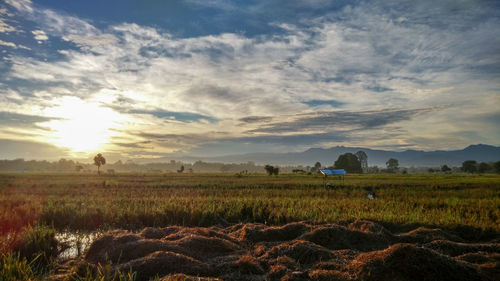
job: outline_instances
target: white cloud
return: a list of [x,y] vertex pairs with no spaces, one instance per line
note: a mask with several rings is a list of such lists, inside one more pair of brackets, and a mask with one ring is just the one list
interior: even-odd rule
[[46,34],[43,30],[36,30],[32,31],[33,36],[34,34],[34,39],[40,42],[40,41],[44,41],[48,40],[48,36]]
[[5,0],[5,2],[13,7],[19,11],[24,12],[33,12],[32,3],[30,0]]
[[1,40],[0,41],[0,45],[14,48],[15,49],[22,49],[31,50],[30,48],[23,45],[19,45],[12,42],[8,42]]
[[7,18],[14,16],[5,8],[0,8],[0,33],[21,32],[18,29],[9,23],[9,22],[12,21]]

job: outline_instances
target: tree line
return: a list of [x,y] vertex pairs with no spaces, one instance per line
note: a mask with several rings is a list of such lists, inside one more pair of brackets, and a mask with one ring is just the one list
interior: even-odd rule
[[[372,167],[368,167],[368,158],[365,152],[361,151],[354,153],[346,153],[339,156],[332,166],[324,167],[330,169],[343,169],[348,173],[407,173],[408,169],[406,168],[400,168],[398,159],[392,158],[387,160],[385,169],[380,169],[376,166]],[[479,163],[474,160],[468,160],[463,162],[461,168],[460,166],[459,171],[467,173],[500,173],[500,161],[489,163],[483,162]],[[437,168],[428,168],[426,172],[432,173],[437,172],[449,173],[455,170],[445,164]],[[316,162],[314,166],[309,169],[308,173],[310,174],[319,173],[320,169],[323,167],[320,162]],[[294,170],[295,173],[306,172],[302,170]],[[272,175],[271,170],[266,169],[268,174]]]

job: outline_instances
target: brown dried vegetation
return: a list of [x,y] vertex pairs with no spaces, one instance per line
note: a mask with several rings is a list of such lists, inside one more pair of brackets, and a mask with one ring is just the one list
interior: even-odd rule
[[90,246],[82,262],[91,268],[110,260],[113,268],[122,272],[137,271],[137,280],[147,280],[159,276],[163,281],[176,280],[335,280],[343,281],[372,280],[499,280],[500,264],[500,245],[494,239],[487,243],[471,243],[458,235],[439,229],[417,228],[406,233],[394,234],[379,224],[367,220],[341,224],[312,225],[302,222],[270,227],[263,224],[242,224],[225,227],[191,228],[177,226],[162,228],[146,228],[137,234],[125,231],[112,231],[103,235]]

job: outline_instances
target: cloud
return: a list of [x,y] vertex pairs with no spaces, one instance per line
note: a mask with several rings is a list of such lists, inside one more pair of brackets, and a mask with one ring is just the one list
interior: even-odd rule
[[249,117],[240,118],[239,121],[246,123],[257,123],[268,122],[272,120],[273,118],[274,117],[266,116],[247,116]]
[[9,18],[13,16],[6,8],[0,8],[0,33],[6,33],[15,32],[19,32],[19,30],[15,27],[8,23],[9,22],[12,20],[8,19]]
[[32,32],[33,36],[34,34],[34,39],[38,41],[44,41],[48,40],[48,36],[46,34],[43,30],[35,30],[33,31]]
[[10,112],[0,111],[0,119],[2,120],[1,127],[38,127],[37,123],[46,122],[55,119],[48,117],[42,116],[30,115],[14,113]]
[[28,12],[33,12],[32,3],[30,0],[5,0],[5,2],[13,7],[19,11]]
[[31,141],[21,140],[16,140],[0,139],[0,145],[2,148],[2,152],[1,157],[4,159],[14,159],[23,158],[26,160],[56,160],[68,156],[68,151],[64,149],[45,143]]
[[[163,29],[131,23],[119,23],[99,28],[91,21],[34,5],[30,1],[7,2],[37,24],[39,29],[32,32],[39,40],[62,40],[56,59],[36,56],[11,55],[4,80],[35,83],[37,88],[26,96],[25,102],[31,105],[47,102],[69,95],[78,97],[85,102],[112,109],[132,120],[119,130],[124,140],[115,140],[115,148],[155,152],[193,149],[210,143],[227,141],[255,143],[269,142],[292,146],[313,143],[323,146],[339,143],[355,142],[361,145],[406,145],[416,143],[410,139],[417,136],[422,140],[414,148],[426,148],[426,143],[437,145],[432,139],[435,134],[450,136],[464,130],[473,131],[489,140],[500,139],[496,130],[479,131],[484,121],[473,112],[492,114],[499,111],[494,101],[498,101],[499,39],[495,32],[500,27],[500,23],[489,3],[434,1],[404,2],[382,1],[333,3],[320,13],[324,1],[293,1],[286,5],[287,12],[302,7],[312,16],[296,15],[300,19],[286,18],[266,22],[269,28],[280,32],[250,36],[240,33],[218,33],[202,36],[177,36]],[[273,1],[251,6],[253,12],[261,12],[284,1]],[[220,9],[241,9],[225,1],[214,1]],[[12,106],[12,101],[0,100],[2,107]],[[460,147],[475,139],[463,137]],[[13,47],[15,43],[0,41],[3,46]],[[456,124],[457,114],[467,122]],[[203,5],[198,0],[190,4]],[[152,141],[143,146],[142,141]]]
[[0,41],[0,45],[10,47],[16,49],[20,49],[31,50],[30,48],[23,45],[18,45],[12,42],[8,42],[1,40]]
[[292,119],[284,122],[276,122],[263,125],[248,132],[252,133],[266,133],[279,134],[286,133],[324,131],[332,130],[336,131],[347,130],[368,130],[385,126],[414,118],[420,114],[426,113],[435,110],[434,108],[423,108],[425,109],[383,110],[358,112],[348,111],[343,111],[317,112],[298,114],[294,116],[289,116],[284,119]]
[[313,100],[304,101],[303,103],[308,105],[312,107],[316,107],[328,105],[329,106],[334,107],[336,108],[341,107],[345,104],[344,103],[334,100],[325,100],[311,99]]
[[185,122],[189,123],[195,121],[206,120],[210,122],[214,122],[217,120],[212,117],[190,112],[174,112],[162,110],[125,110],[129,114],[138,114],[140,115],[145,114],[154,116],[158,118],[167,120]]

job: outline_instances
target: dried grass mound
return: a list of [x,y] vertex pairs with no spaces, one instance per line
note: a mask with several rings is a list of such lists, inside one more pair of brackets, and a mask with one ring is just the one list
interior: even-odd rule
[[267,276],[269,280],[273,281],[277,280],[281,280],[281,278],[285,276],[288,272],[290,272],[288,268],[285,266],[281,264],[277,264],[270,267],[270,268]]
[[361,220],[357,220],[357,221],[350,223],[347,228],[350,230],[355,231],[363,232],[364,233],[380,235],[388,237],[392,237],[393,235],[392,233],[380,224],[371,221]]
[[293,272],[289,272],[284,275],[281,279],[281,281],[306,281],[310,280],[308,276],[307,272],[295,271]]
[[174,273],[183,273],[191,275],[206,275],[209,270],[208,265],[200,261],[184,255],[176,253],[163,251],[157,251],[144,257],[133,260],[118,266],[117,269],[123,272],[126,272],[130,270],[137,272],[137,281],[145,280],[146,281],[156,276],[162,276]]
[[300,268],[299,262],[298,264],[297,261],[292,258],[288,256],[280,256],[275,259],[269,260],[268,259],[268,264],[273,265],[281,265],[292,271],[298,271]]
[[475,253],[469,253],[461,255],[456,257],[457,260],[460,260],[475,264],[497,263],[499,263],[500,266],[500,253],[493,253],[477,252]]
[[240,231],[239,240],[253,242],[253,243],[265,241],[268,242],[287,241],[292,240],[298,237],[308,230],[310,226],[304,223],[300,222],[296,222],[294,223],[290,223],[280,227],[263,227],[260,225],[251,225],[243,227]]
[[346,273],[336,270],[325,270],[317,269],[309,272],[309,276],[310,280],[323,281],[346,281],[350,280],[348,275]]
[[231,242],[237,244],[239,243],[238,240],[230,236],[210,228],[207,228],[197,227],[195,228],[182,228],[178,230],[178,231],[167,236],[163,237],[163,240],[178,240],[183,238],[187,236],[194,235],[209,237],[214,237],[230,241]]
[[223,281],[222,279],[210,277],[196,277],[183,274],[175,274],[171,275],[165,276],[164,277],[159,280],[161,281]]
[[480,252],[476,253],[469,253],[456,257],[457,260],[465,261],[471,263],[478,265],[481,272],[492,280],[500,280],[500,253],[491,253]]
[[387,247],[390,243],[388,239],[382,235],[370,234],[358,231],[353,231],[341,226],[333,225],[335,226],[324,227],[320,227],[310,232],[303,235],[298,239],[306,240],[325,247],[331,250],[350,249],[354,249],[362,251],[369,251],[383,249]]
[[493,244],[495,243],[487,244],[478,244],[476,243],[472,244],[468,244],[455,242],[444,240],[438,240],[422,245],[427,248],[432,249],[440,253],[454,257],[468,253],[480,252],[495,253],[500,253],[500,244]]
[[170,243],[175,244],[178,248],[182,249],[182,252],[190,256],[200,259],[206,259],[222,255],[233,254],[241,250],[240,246],[234,243],[220,238],[214,237],[208,237],[197,235],[189,235],[178,240],[172,241],[167,241]]
[[327,249],[323,247],[308,241],[300,240],[283,243],[271,248],[262,258],[266,259],[271,259],[283,256],[287,256],[292,258],[302,264],[311,264],[316,262],[328,260],[332,258],[333,254]]
[[339,250],[335,251],[331,251],[333,255],[332,259],[328,261],[324,261],[316,263],[313,267],[314,269],[325,270],[343,270],[359,253],[358,251],[350,250]]
[[[159,240],[147,239],[142,239],[137,235],[135,235],[137,239],[121,239],[125,237],[117,237],[117,239],[109,239],[109,237],[102,237],[94,242],[89,248],[85,256],[85,260],[92,263],[105,263],[110,261],[114,263],[125,262],[142,257],[157,251],[164,251],[183,252],[181,248],[175,245],[165,243]],[[129,234],[127,237],[132,238]]]
[[85,256],[85,260],[96,263],[99,262],[106,262],[106,253],[112,253],[117,248],[124,244],[133,243],[138,241],[143,238],[127,231],[115,230],[116,231],[111,231],[104,234],[93,242],[90,246],[86,252]]
[[264,272],[257,259],[253,257],[250,255],[246,255],[242,257],[235,263],[238,272],[240,272],[246,274],[263,274]]
[[141,237],[148,239],[160,239],[173,233],[177,232],[182,229],[182,227],[174,226],[170,227],[160,228],[147,227],[142,230],[139,234]]
[[437,228],[433,229],[428,228],[424,227],[420,227],[404,234],[399,235],[399,243],[427,243],[431,242],[435,240],[447,240],[457,242],[465,242],[462,238]]
[[440,280],[443,281],[467,281],[482,280],[482,277],[477,269],[471,265],[440,254],[432,250],[407,244],[396,244],[385,250],[360,254],[350,265],[352,272],[358,277],[355,279],[370,281],[387,280],[410,281]]

